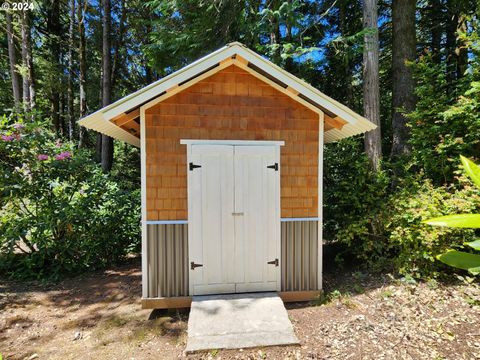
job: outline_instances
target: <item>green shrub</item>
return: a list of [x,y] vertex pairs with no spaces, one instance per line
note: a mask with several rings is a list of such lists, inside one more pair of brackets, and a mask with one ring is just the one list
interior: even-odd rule
[[451,214],[459,212],[470,212],[480,208],[480,197],[478,191],[469,184],[457,192],[454,187],[434,187],[429,180],[424,180],[415,185],[404,190],[394,196],[388,206],[387,212],[386,233],[388,250],[396,255],[394,261],[400,272],[404,274],[409,273],[417,277],[437,276],[438,269],[445,268],[435,261],[437,254],[443,252],[449,247],[459,245],[474,238],[474,232],[470,230],[464,230],[443,228],[437,228],[433,230],[421,222],[425,219],[443,214]]
[[[450,266],[461,269],[466,270],[474,275],[480,275],[480,255],[462,251],[458,251],[454,249],[449,249],[447,252],[437,255],[437,259]],[[457,214],[455,215],[448,215],[430,219],[423,221],[429,225],[455,228],[480,228],[480,214]],[[480,166],[476,165],[473,161],[461,156],[461,160],[463,164],[465,173],[469,176],[478,189],[480,189]],[[480,250],[480,240],[477,240],[469,242],[465,242],[464,244],[475,250]]]
[[364,152],[362,139],[350,138],[334,144],[330,144],[325,148],[324,159],[324,197],[323,201],[324,207],[324,239],[333,240],[337,237],[338,231],[361,223],[367,233],[377,232],[375,222],[362,223],[366,214],[379,209],[387,195],[389,180],[385,172],[375,173],[370,170],[369,161]]
[[37,124],[18,124],[10,125],[4,117],[0,124],[0,195],[0,270],[16,277],[35,278],[57,278],[64,274],[103,267],[122,259],[128,252],[138,248],[140,236],[140,190],[125,191],[107,175],[102,173],[98,166],[91,161],[90,153],[75,148],[73,144],[57,140],[53,134]]
[[[480,208],[480,196],[477,190],[468,183],[459,191],[453,191],[454,187],[435,187],[430,180],[418,178],[401,185],[401,189],[385,199],[380,207],[366,212],[363,217],[339,230],[336,235],[336,239],[344,244],[345,248],[367,265],[374,267],[388,266],[402,274],[409,274],[415,277],[424,277],[437,276],[442,265],[435,261],[436,255],[453,246],[460,245],[467,241],[473,240],[474,235],[473,231],[447,228],[432,228],[422,224],[423,220],[440,215],[471,212]],[[376,224],[377,233],[371,233],[372,223]]]

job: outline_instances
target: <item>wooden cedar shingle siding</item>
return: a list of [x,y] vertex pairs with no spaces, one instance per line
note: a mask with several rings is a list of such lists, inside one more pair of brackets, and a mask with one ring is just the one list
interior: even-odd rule
[[233,65],[146,110],[145,116],[146,134],[147,220],[176,220],[187,219],[186,147],[180,144],[180,139],[251,140],[284,140],[286,145],[281,148],[281,217],[318,217],[317,208],[318,140],[318,115],[240,68]]

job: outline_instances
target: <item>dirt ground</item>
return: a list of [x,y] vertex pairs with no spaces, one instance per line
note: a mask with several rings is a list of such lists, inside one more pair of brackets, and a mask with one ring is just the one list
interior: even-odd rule
[[[325,284],[328,291],[325,297],[313,303],[287,304],[289,316],[302,345],[296,346],[233,350],[228,351],[216,350],[187,356],[194,359],[480,359],[480,290],[477,284],[468,286],[460,282],[447,285],[435,282],[417,283],[411,280],[396,280],[388,276],[382,277],[359,273],[337,271],[337,277],[326,276]],[[107,271],[90,274],[66,280],[57,285],[44,285],[0,280],[0,352],[4,359],[167,359],[184,358],[188,311],[154,312],[140,309],[140,262],[135,260],[123,266]]]

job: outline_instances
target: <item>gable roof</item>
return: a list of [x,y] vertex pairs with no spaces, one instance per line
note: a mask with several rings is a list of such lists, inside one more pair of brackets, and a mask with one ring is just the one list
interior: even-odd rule
[[351,136],[375,129],[376,125],[347,107],[324,94],[307,83],[284,70],[246,47],[240,43],[234,42],[223,47],[171,74],[79,120],[79,125],[86,127],[136,146],[140,146],[140,141],[134,128],[127,130],[120,125],[126,121],[115,123],[116,119],[126,119],[136,126],[132,121],[140,115],[139,107],[147,108],[162,100],[170,90],[176,88],[181,90],[194,84],[198,78],[208,76],[235,62],[236,65],[241,67],[286,93],[288,95],[311,109],[324,112],[335,125],[324,133],[324,142],[333,142]]

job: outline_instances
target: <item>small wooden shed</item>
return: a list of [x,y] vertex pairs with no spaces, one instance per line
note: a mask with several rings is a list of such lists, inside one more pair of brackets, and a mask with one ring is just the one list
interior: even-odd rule
[[322,169],[324,144],[374,129],[376,125],[237,42],[232,43],[80,120],[81,125],[141,148],[142,254],[142,307],[147,308],[189,307],[192,295],[265,291],[277,291],[286,302],[314,299],[322,288]]

